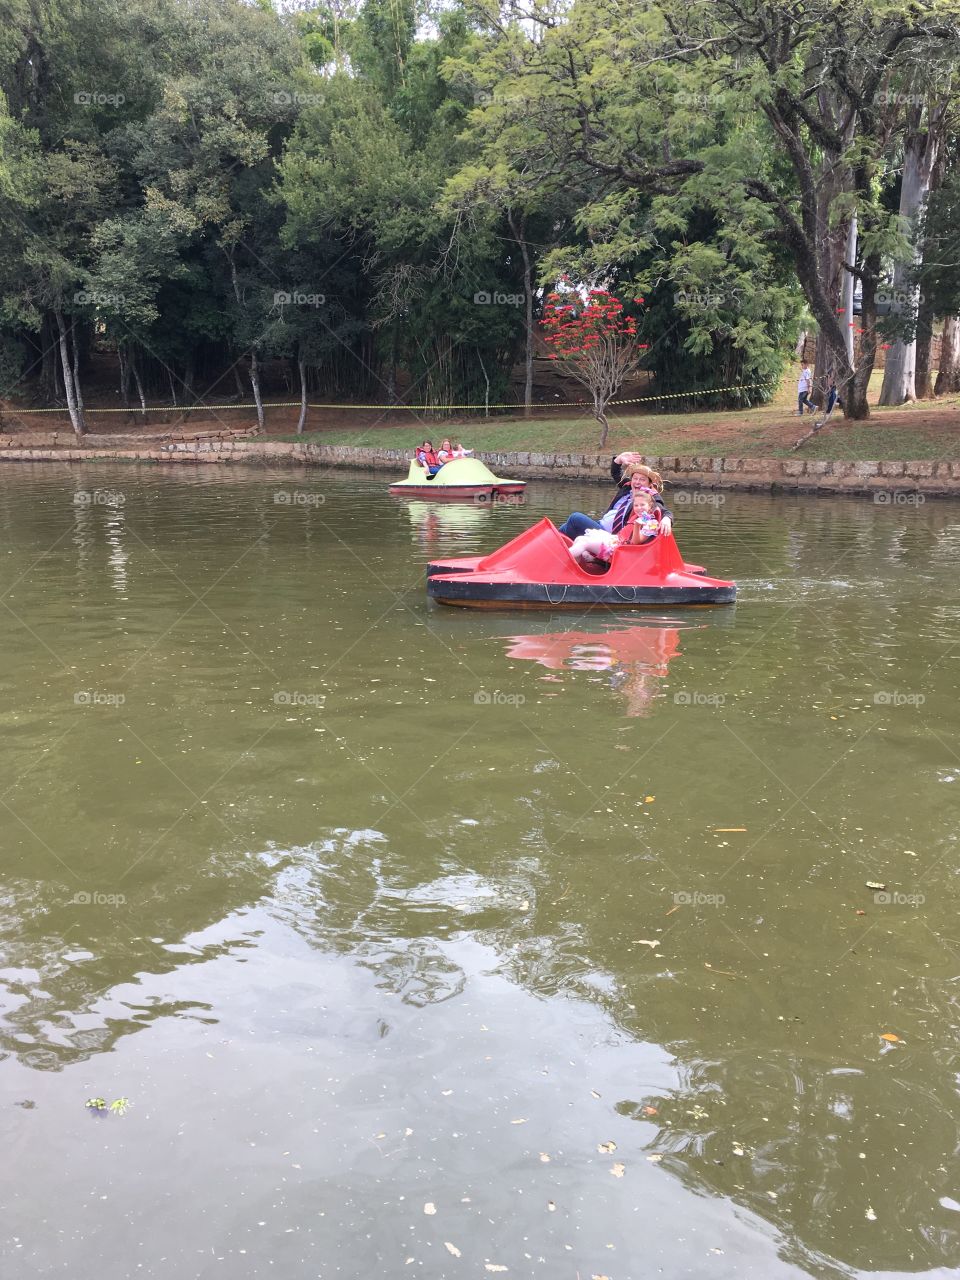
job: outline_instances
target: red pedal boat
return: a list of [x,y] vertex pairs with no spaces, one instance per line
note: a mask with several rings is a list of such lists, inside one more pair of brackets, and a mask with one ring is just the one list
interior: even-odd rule
[[427,594],[442,604],[466,607],[580,608],[598,605],[620,609],[629,607],[728,604],[736,600],[736,583],[710,578],[699,567],[685,564],[672,534],[659,536],[646,545],[623,545],[616,549],[608,568],[599,574],[582,568],[569,553],[570,540],[545,518],[488,556],[453,559],[428,565]]

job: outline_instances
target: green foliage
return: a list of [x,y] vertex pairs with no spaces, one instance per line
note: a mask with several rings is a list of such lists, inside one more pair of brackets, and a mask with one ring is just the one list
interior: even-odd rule
[[[309,382],[333,396],[408,396],[434,406],[505,398],[511,370],[527,348],[526,311],[538,319],[543,294],[564,272],[579,284],[645,294],[649,365],[662,394],[696,393],[778,379],[803,317],[814,317],[826,342],[838,341],[835,289],[845,225],[855,209],[861,228],[860,270],[881,274],[911,253],[894,198],[909,110],[919,83],[946,94],[957,63],[958,5],[904,5],[885,0],[689,4],[688,0],[537,0],[522,11],[511,2],[376,0],[292,10],[265,0],[7,0],[0,38],[0,372],[5,387],[42,368],[46,399],[58,392],[50,356],[65,318],[76,364],[93,344],[122,354],[150,390],[213,385],[255,355],[277,381],[283,361],[306,367]],[[942,193],[931,201],[924,230],[928,264],[922,284],[941,312],[958,308],[960,291],[949,249],[960,222],[953,146]],[[753,403],[767,391],[733,391],[702,402],[717,406]]]

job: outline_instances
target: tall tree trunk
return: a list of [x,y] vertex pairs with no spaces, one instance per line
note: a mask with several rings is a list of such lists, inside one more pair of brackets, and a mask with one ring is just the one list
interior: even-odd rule
[[256,349],[252,348],[250,358],[250,367],[249,374],[256,407],[258,428],[261,432],[264,428],[264,412],[261,395],[259,365]]
[[876,321],[876,293],[881,267],[881,258],[879,252],[873,252],[865,256],[861,267],[862,295],[861,322],[862,326],[860,350],[854,374],[843,396],[845,416],[855,420],[869,419],[870,414],[868,400],[869,383],[875,364],[877,344]]
[[[922,108],[912,108],[905,145],[899,213],[901,232],[911,240],[914,250],[911,261],[897,263],[894,270],[891,313],[909,319],[915,315],[918,307],[919,287],[916,281],[916,266],[919,260],[917,224],[928,196],[940,141],[939,130],[932,126],[922,131],[919,127]],[[897,337],[890,345],[886,355],[883,382],[879,401],[880,405],[897,405],[916,399],[916,322],[912,338]]]
[[234,362],[232,369],[235,381],[237,398],[239,400],[243,400],[244,391],[243,384],[240,375],[238,364]]
[[484,377],[485,383],[485,410],[484,417],[489,418],[489,404],[490,382],[487,372],[478,348],[477,353],[477,359]]
[[305,359],[301,356],[298,359],[298,368],[300,380],[301,400],[299,417],[296,429],[297,434],[302,434],[304,429],[307,413],[307,388],[306,365]]
[[517,221],[511,209],[508,213],[508,219],[512,234],[520,249],[523,263],[525,318],[525,368],[524,391],[524,417],[529,418],[532,414],[534,349],[533,305],[534,301],[532,267],[528,245],[525,238],[526,224],[525,215]]
[[167,368],[168,380],[170,388],[173,408],[178,406],[175,382],[173,371],[169,368]]
[[194,392],[195,368],[195,357],[192,347],[187,354],[184,378],[184,400],[186,405],[191,405],[195,397]]
[[67,329],[62,311],[57,307],[54,312],[58,333],[58,340],[63,379],[68,409],[73,429],[78,440],[83,436],[85,429],[82,409],[78,404],[75,392],[74,378],[68,348]]
[[932,302],[924,294],[920,300],[917,324],[916,353],[916,379],[915,390],[917,399],[929,399],[933,396],[931,381],[931,355],[933,339],[933,325],[934,315]]
[[118,356],[120,372],[120,391],[122,404],[125,408],[129,408],[129,384],[130,378],[129,365],[129,361],[126,356],[122,345],[118,345]]
[[42,372],[42,385],[44,398],[50,401],[54,401],[59,397],[60,381],[58,373],[56,324],[50,312],[45,312],[41,328]]
[[145,423],[147,417],[144,390],[140,374],[135,351],[131,349],[129,356],[129,362],[139,397],[141,408],[141,415]]
[[80,356],[77,332],[77,325],[75,321],[70,330],[73,360],[72,367],[73,375],[74,393],[81,420],[84,421],[84,405],[80,378],[79,373]]
[[941,351],[937,378],[934,389],[935,395],[939,396],[960,391],[960,316],[954,315],[946,318],[941,337]]

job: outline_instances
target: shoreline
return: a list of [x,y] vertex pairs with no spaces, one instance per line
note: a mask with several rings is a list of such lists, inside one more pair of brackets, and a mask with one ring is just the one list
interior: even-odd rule
[[[849,494],[857,496],[899,492],[935,497],[960,497],[960,461],[853,461],[794,458],[789,459],[724,456],[643,456],[646,463],[660,472],[671,490],[740,490],[749,492]],[[33,445],[21,445],[15,437],[0,437],[0,462],[61,462],[126,461],[164,464],[301,466],[405,473],[411,456],[409,448],[397,449],[273,441],[267,439],[203,438],[157,439],[147,448],[141,436],[139,444],[122,447],[117,436],[87,436],[84,446],[63,447],[58,432],[54,439],[36,437]],[[517,479],[609,483],[610,454],[587,453],[494,452],[478,451],[474,455],[495,471]]]

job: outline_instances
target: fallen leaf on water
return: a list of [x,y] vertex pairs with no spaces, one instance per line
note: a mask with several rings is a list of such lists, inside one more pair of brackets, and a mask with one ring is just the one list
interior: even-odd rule
[[647,1105],[642,1108],[642,1113],[649,1116],[658,1114],[658,1108]]
[[734,1154],[738,1156],[744,1156],[744,1148],[738,1143],[734,1143],[732,1149]]
[[518,1118],[514,1119],[509,1122],[513,1125],[518,1125],[523,1124],[527,1122],[527,1118]]
[[662,1154],[658,1153],[655,1153],[648,1156],[647,1159],[650,1162],[657,1163],[661,1162],[663,1158]]
[[598,1152],[603,1153],[611,1153],[617,1149],[617,1145],[613,1140],[599,1144],[598,1145]]
[[451,1255],[458,1258],[461,1257],[461,1252],[455,1245],[448,1241],[444,1242],[445,1247]]
[[882,1033],[881,1038],[886,1041],[892,1043],[900,1042],[900,1037],[894,1033],[887,1032],[889,1033]]
[[644,797],[644,803],[651,803],[655,801],[655,796],[650,795]]
[[448,1096],[452,1095],[453,1091],[452,1089],[450,1089],[442,1091],[442,1096]]
[[714,833],[739,833],[746,832],[748,828],[742,827],[732,827],[728,828],[715,828]]
[[591,1095],[595,1098],[600,1100],[601,1096],[597,1091],[593,1090],[591,1090]]
[[497,1264],[485,1263],[485,1269],[489,1272],[505,1272],[509,1269],[506,1266]]
[[655,948],[661,944],[659,940],[638,939],[634,941],[635,945],[643,945]]
[[868,881],[864,883],[866,888],[877,891],[882,891],[886,889],[886,884],[884,883],[873,881]]
[[424,1206],[423,1213],[429,1216],[435,1215],[437,1211],[435,1204],[431,1202],[427,1202]]
[[550,1162],[551,1158],[548,1153],[542,1152],[539,1155],[540,1162],[546,1163]]
[[868,1206],[865,1212],[865,1216],[868,1221],[877,1221],[877,1216],[872,1208]]
[[858,916],[865,916],[866,912],[865,911],[861,909],[857,909],[854,913]]
[[625,1171],[625,1166],[622,1162],[617,1162],[611,1167],[610,1171],[611,1175],[621,1179],[624,1175]]
[[552,1201],[548,1201],[547,1204],[548,1211],[553,1212],[556,1210],[556,1204]]
[[590,1280],[610,1280],[609,1276],[593,1273]]

